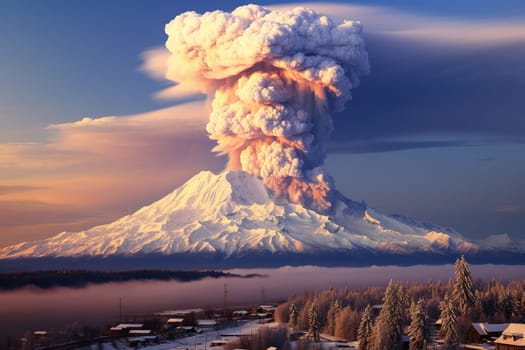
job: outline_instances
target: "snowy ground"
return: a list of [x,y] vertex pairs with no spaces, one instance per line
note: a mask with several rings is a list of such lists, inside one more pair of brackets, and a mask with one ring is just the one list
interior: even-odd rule
[[[242,334],[247,335],[255,334],[261,327],[277,327],[278,323],[259,323],[259,321],[247,321],[237,326],[218,330],[211,330],[192,336],[158,344],[142,346],[139,348],[149,350],[221,350],[222,346],[212,346],[214,342],[221,341],[231,341],[235,339],[234,335],[238,335]],[[357,342],[343,342],[336,338],[322,334],[321,341],[318,346],[319,349],[327,350],[331,349],[344,348],[351,350],[357,349]],[[125,343],[118,341],[115,348],[112,343],[103,343],[101,347],[105,350],[115,350],[134,349],[134,347],[128,347]],[[92,346],[93,350],[100,349],[98,346]]]
[[[237,326],[218,330],[203,331],[202,333],[187,337],[163,343],[141,347],[141,349],[154,350],[196,350],[221,349],[221,347],[212,347],[212,342],[219,340],[232,340],[235,338],[231,336],[228,337],[223,335],[253,334],[257,332],[260,327],[267,326],[274,326],[277,324],[258,323],[260,322],[255,320],[241,323]],[[118,341],[116,349],[112,343],[103,343],[102,345],[104,350],[123,349],[128,349],[127,345],[122,342]]]

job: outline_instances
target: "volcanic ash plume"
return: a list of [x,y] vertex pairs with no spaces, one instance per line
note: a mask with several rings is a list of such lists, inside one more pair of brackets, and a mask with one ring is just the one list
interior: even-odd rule
[[352,21],[336,21],[306,8],[296,8],[290,11],[274,11],[255,5],[238,7],[231,13],[217,11],[200,14],[189,12],[179,15],[166,25],[167,40],[166,45],[171,54],[168,60],[167,78],[184,85],[200,89],[210,96],[212,109],[207,129],[211,138],[218,142],[213,151],[229,155],[229,170],[240,169],[259,177],[277,197],[321,211],[330,208],[330,194],[333,187],[332,180],[321,167],[326,156],[326,144],[333,128],[331,113],[342,110],[351,96],[351,88],[358,85],[360,76],[369,72],[368,57],[361,34],[362,24]]

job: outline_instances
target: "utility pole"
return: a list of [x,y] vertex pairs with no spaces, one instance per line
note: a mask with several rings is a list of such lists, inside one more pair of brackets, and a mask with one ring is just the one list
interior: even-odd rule
[[227,288],[227,284],[225,282],[224,287],[224,319],[226,323],[227,321],[227,296],[228,292]]

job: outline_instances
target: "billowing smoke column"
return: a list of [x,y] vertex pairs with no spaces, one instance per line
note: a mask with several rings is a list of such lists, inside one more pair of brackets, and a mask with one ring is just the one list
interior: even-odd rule
[[168,61],[167,79],[198,88],[210,96],[212,110],[207,128],[211,138],[218,141],[214,151],[229,155],[229,170],[240,169],[260,177],[276,198],[285,199],[321,211],[329,210],[332,180],[321,167],[326,156],[326,143],[333,129],[331,113],[342,110],[351,97],[350,89],[358,85],[360,76],[369,72],[368,57],[361,34],[363,28],[359,22],[345,21],[339,22],[306,8],[296,8],[290,11],[274,11],[255,5],[238,7],[231,13],[217,11],[200,14],[189,12],[179,15],[166,25],[167,40],[166,45],[171,54]]

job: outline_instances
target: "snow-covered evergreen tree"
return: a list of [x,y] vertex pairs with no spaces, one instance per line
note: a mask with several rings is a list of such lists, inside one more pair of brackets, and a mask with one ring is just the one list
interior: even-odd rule
[[459,349],[459,342],[458,338],[456,320],[456,316],[454,311],[454,307],[453,303],[447,293],[444,298],[440,304],[440,317],[442,322],[441,327],[440,334],[444,341],[444,345],[446,350],[454,350]]
[[288,326],[291,328],[295,331],[297,326],[298,313],[296,308],[295,303],[292,302],[289,308],[289,311]]
[[389,350],[399,348],[401,341],[401,335],[403,316],[405,311],[404,296],[399,293],[402,291],[402,286],[396,284],[391,280],[386,289],[383,301],[383,306],[375,324],[375,330],[374,334],[375,342],[374,349],[379,350]]
[[324,331],[326,333],[331,335],[335,335],[335,328],[337,317],[341,310],[342,309],[341,304],[339,299],[336,299],[334,303],[330,306],[330,308],[327,313],[326,325]]
[[475,300],[473,289],[472,280],[470,271],[469,266],[465,259],[463,255],[455,261],[455,267],[453,289],[453,301],[463,315],[467,311],[468,307],[474,304]]
[[359,350],[372,350],[373,343],[372,342],[373,327],[372,314],[372,309],[369,303],[365,309],[361,317],[361,318],[358,330],[357,338],[359,345]]
[[318,314],[315,305],[312,305],[309,315],[309,327],[308,334],[311,339],[315,342],[319,342],[320,340],[320,326]]
[[426,349],[428,342],[430,338],[429,329],[429,319],[425,307],[425,303],[423,299],[419,299],[418,304],[413,305],[411,309],[411,320],[410,324],[408,328],[409,344],[409,350],[421,350]]

